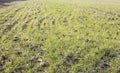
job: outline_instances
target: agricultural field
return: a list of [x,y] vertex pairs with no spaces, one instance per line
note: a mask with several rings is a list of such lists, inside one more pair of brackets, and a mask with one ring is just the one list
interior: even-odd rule
[[5,3],[5,0],[0,0],[0,73],[120,73],[120,0],[17,0],[7,0]]

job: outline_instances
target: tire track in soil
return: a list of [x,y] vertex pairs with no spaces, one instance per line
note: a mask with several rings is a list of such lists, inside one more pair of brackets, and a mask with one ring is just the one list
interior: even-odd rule
[[18,10],[12,11],[15,13],[11,14],[8,14],[10,15],[6,16],[4,20],[0,20],[3,22],[0,22],[0,25],[2,25],[10,21],[8,20],[15,17],[13,16],[19,11],[23,9],[25,7],[21,7],[21,8],[16,9]]
[[[37,11],[33,14],[29,13],[31,14],[26,15],[26,17],[24,17],[24,19],[28,17],[29,19],[29,21],[28,19],[22,27],[22,31],[23,30],[27,29],[27,27],[31,21],[35,18],[36,20],[37,18],[36,13],[37,15],[40,14],[41,10],[40,11],[37,7],[36,9],[39,11]],[[32,10],[29,11],[34,12]],[[36,17],[34,17],[34,16],[35,16]]]
[[89,7],[92,9],[96,10],[100,12],[105,12],[103,13],[109,14],[115,16],[115,15],[119,16],[119,14],[111,12],[112,11],[107,11],[101,10],[97,8],[93,7]]
[[[15,25],[19,23],[19,19],[20,19],[19,15],[20,13],[17,13],[20,12],[20,10],[22,10],[24,7],[19,8],[13,11],[14,12],[12,15],[11,14],[9,15],[9,19],[11,19],[14,20],[16,18],[16,20],[9,25],[7,25],[7,27],[5,27],[5,29],[2,30],[2,35],[8,33],[9,32],[12,30],[12,29]],[[10,20],[7,21],[3,23],[4,24],[4,23],[9,23],[10,22]],[[18,15],[18,18],[15,17]],[[11,17],[13,17],[11,18]],[[14,15],[13,15],[14,14]],[[22,15],[22,14],[21,14]]]
[[11,24],[14,24],[12,25],[7,25],[7,27],[3,30],[3,34],[7,33],[9,30],[10,32],[12,28],[17,24],[18,24],[18,20],[17,20]]
[[[13,32],[16,31],[16,29],[20,29],[18,27],[22,27],[20,26],[21,25],[21,21],[25,22],[23,20],[27,19],[27,17],[26,16],[28,15],[29,10],[28,10],[28,12],[26,12],[26,9],[25,9],[26,7],[23,8],[23,11],[25,11],[21,14],[19,13],[20,14],[18,18],[19,21],[20,23],[20,25],[16,25],[14,30],[12,30]],[[22,17],[23,15],[24,17]],[[30,9],[28,8],[28,9]]]

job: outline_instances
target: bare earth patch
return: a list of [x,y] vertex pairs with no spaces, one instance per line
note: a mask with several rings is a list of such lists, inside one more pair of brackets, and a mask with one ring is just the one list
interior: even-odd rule
[[0,0],[0,8],[2,8],[10,5],[8,4],[5,3],[10,3],[14,1],[27,1],[25,0]]

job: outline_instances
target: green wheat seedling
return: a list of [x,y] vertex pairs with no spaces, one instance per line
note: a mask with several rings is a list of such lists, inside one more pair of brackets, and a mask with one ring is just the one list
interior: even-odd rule
[[100,2],[96,0],[28,0],[24,1],[15,1],[7,4],[10,4],[10,6],[1,8],[0,11],[0,72],[3,73],[119,73],[120,71],[120,15],[120,1],[117,0],[113,1],[100,1]]

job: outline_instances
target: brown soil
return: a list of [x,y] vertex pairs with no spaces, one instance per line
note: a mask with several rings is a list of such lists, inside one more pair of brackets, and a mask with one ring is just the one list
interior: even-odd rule
[[10,5],[8,4],[5,3],[10,3],[14,1],[27,1],[25,0],[0,0],[0,8],[2,8]]
[[9,3],[15,1],[26,1],[24,0],[0,0],[0,3]]

